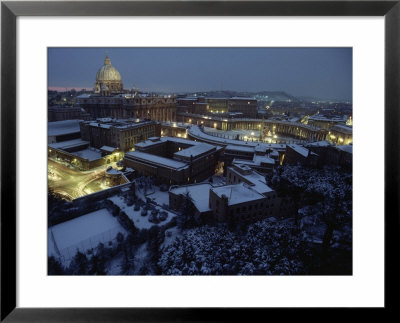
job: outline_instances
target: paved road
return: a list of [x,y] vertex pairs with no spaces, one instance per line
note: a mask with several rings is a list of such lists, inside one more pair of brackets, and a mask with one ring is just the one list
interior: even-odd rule
[[56,162],[48,158],[48,183],[49,189],[51,189],[55,192],[65,197],[65,199],[70,200],[74,199],[81,196],[86,195],[84,190],[87,185],[94,180],[103,177],[105,173],[105,170],[110,164],[88,171],[82,171],[71,169],[62,164]]

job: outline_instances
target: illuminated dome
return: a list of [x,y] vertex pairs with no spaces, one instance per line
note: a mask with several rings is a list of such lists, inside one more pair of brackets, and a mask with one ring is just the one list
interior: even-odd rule
[[112,66],[109,58],[106,54],[106,57],[104,61],[104,65],[99,69],[96,75],[96,80],[97,82],[102,81],[121,81],[121,76],[117,69]]
[[100,68],[96,74],[96,82],[94,88],[95,92],[105,96],[123,92],[123,85],[121,80],[121,76],[117,69],[112,66],[110,59],[107,54],[104,61],[104,65]]

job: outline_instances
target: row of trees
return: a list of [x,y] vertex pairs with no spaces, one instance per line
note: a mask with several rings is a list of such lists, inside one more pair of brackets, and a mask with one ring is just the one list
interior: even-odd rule
[[[293,216],[295,225],[307,235],[311,235],[307,230],[307,226],[303,225],[309,218],[313,218],[313,228],[314,235],[311,239],[321,239],[321,247],[315,251],[319,261],[321,273],[330,273],[335,270],[341,273],[351,273],[352,217],[352,174],[339,167],[327,166],[321,169],[287,165],[278,168],[272,175],[267,176],[267,181],[277,192],[282,197],[286,196],[292,199],[294,206]],[[314,228],[321,223],[321,234]],[[302,210],[301,215],[297,210]],[[331,246],[335,246],[334,251]]]
[[169,275],[259,275],[304,274],[310,271],[307,267],[311,257],[307,244],[303,240],[298,230],[289,223],[266,219],[249,225],[246,232],[238,231],[231,231],[225,223],[215,226],[205,226],[186,230],[181,238],[176,239],[175,242],[162,251],[158,264],[162,274]]

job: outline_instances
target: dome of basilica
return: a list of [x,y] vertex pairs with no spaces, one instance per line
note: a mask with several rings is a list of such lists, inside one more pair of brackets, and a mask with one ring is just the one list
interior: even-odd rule
[[103,66],[99,69],[96,75],[96,80],[94,88],[94,92],[101,95],[106,96],[118,94],[123,92],[123,86],[120,74],[117,69],[112,66],[109,57],[106,55]]
[[107,55],[104,61],[104,64],[98,71],[96,75],[96,82],[113,81],[121,81],[121,76],[117,69],[112,66],[110,60],[108,56]]

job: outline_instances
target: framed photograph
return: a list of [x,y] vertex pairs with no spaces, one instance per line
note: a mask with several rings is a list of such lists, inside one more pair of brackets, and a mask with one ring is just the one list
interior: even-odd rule
[[398,241],[398,143],[400,8],[398,1],[197,1],[43,2],[2,1],[1,97],[1,321],[170,321],[235,320],[235,307],[250,315],[267,308],[332,307],[393,308],[390,292],[396,280],[392,267],[394,247]]

